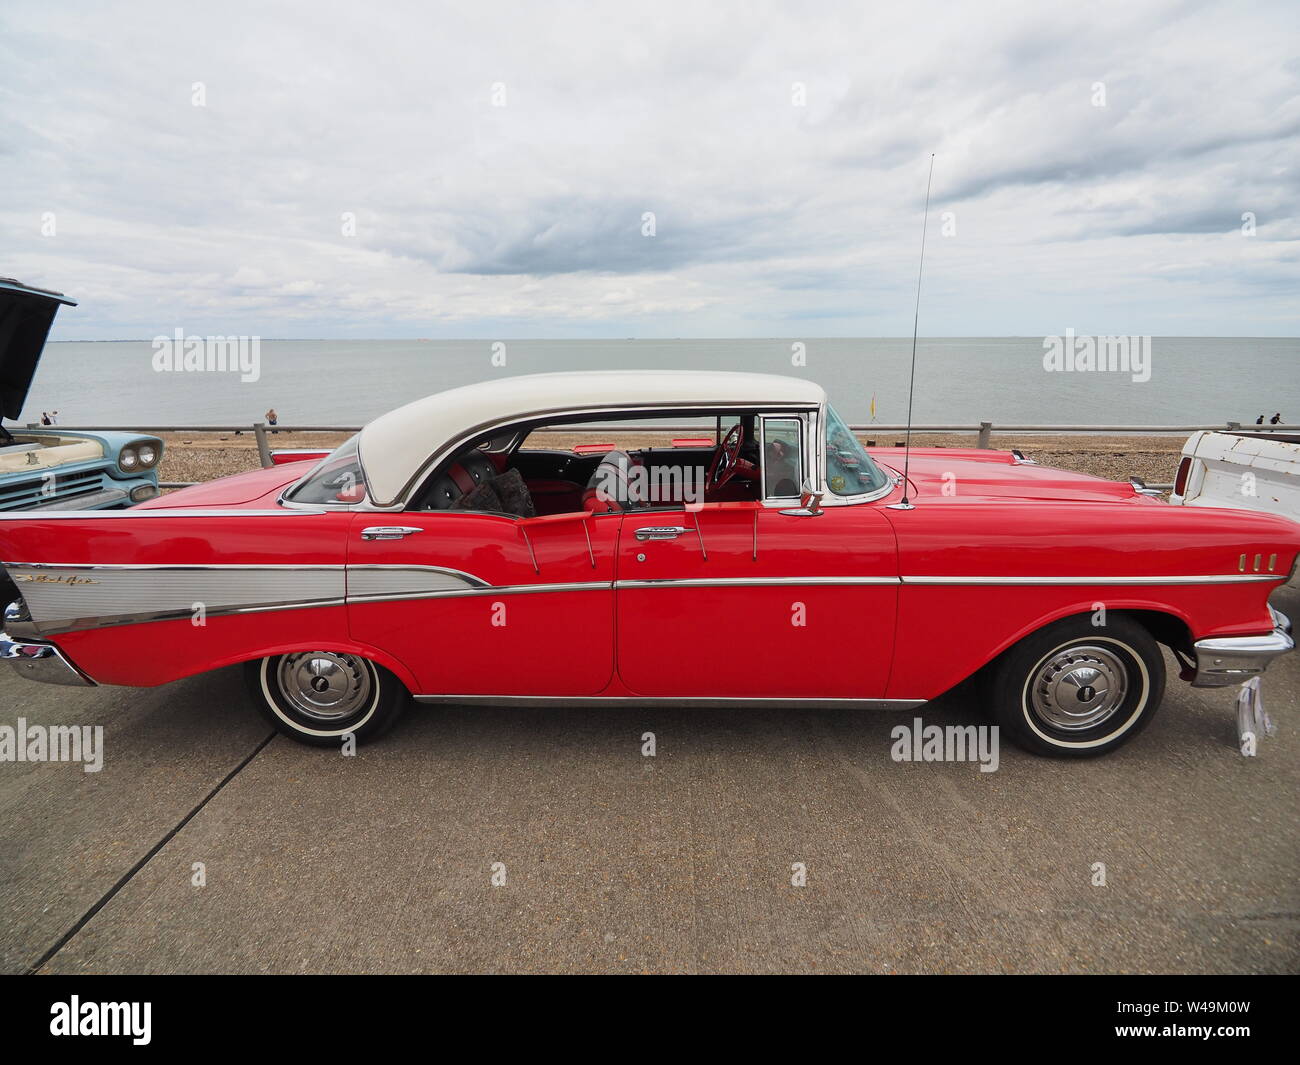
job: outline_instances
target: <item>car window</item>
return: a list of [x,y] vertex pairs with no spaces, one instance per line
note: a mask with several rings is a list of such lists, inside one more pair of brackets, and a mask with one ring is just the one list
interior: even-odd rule
[[353,436],[324,459],[318,465],[307,478],[285,496],[294,502],[312,504],[343,504],[360,502],[364,497],[364,478],[358,451],[359,436]]
[[888,482],[887,476],[868,455],[853,433],[832,408],[827,407],[825,441],[827,486],[832,493],[843,497],[870,493],[884,487]]
[[764,418],[762,422],[762,465],[764,498],[798,498],[804,477],[802,457],[802,422],[797,418]]

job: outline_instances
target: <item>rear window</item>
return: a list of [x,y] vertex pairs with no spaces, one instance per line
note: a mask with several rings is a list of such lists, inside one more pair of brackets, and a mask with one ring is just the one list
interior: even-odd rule
[[348,504],[360,502],[365,496],[364,478],[359,458],[359,436],[353,436],[324,459],[318,465],[303,481],[287,493],[286,498],[296,503],[315,504]]

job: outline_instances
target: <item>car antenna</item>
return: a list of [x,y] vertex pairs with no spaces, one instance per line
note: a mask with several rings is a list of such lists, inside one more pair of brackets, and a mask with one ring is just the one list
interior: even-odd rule
[[908,402],[908,409],[904,457],[904,467],[902,483],[903,494],[900,503],[890,505],[890,509],[910,510],[915,508],[908,498],[910,455],[910,440],[911,436],[917,341],[917,333],[919,321],[919,307],[929,203],[934,161],[934,154],[932,152],[926,191],[920,258],[915,306]]

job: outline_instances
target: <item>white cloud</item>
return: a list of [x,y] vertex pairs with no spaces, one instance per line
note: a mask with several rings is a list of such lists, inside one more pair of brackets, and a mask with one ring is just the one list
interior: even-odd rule
[[[1300,77],[1295,4],[1105,3],[1051,10],[1014,5],[714,5],[660,3],[556,6],[225,4],[204,11],[167,3],[7,8],[0,31],[0,112],[6,116],[0,147],[0,273],[69,291],[82,305],[57,321],[59,338],[151,336],[181,323],[199,332],[310,336],[567,335],[897,335],[907,333],[928,153],[938,153],[923,332],[952,335],[1054,333],[1071,324],[1101,332],[1240,334],[1296,331]],[[1241,235],[1244,211],[1256,212],[1257,235]],[[942,211],[952,212],[957,233],[940,236]],[[55,213],[57,236],[40,234],[44,213]],[[1106,107],[1094,107],[1095,83],[1105,84]],[[645,213],[654,212],[655,236],[642,236]],[[207,105],[191,106],[199,82]]]

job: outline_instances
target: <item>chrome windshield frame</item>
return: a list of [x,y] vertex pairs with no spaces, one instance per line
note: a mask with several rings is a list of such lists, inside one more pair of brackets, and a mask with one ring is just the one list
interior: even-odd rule
[[[875,461],[870,455],[866,456],[880,471],[885,478],[885,484],[879,488],[870,492],[851,495],[841,495],[830,491],[825,436],[825,426],[829,424],[827,412],[830,408],[828,402],[819,408],[816,426],[814,430],[817,444],[818,474],[820,483],[817,487],[824,493],[820,503],[823,508],[854,505],[873,502],[888,497],[899,486],[900,480],[891,475],[888,468]],[[847,429],[847,424],[840,419]]]

